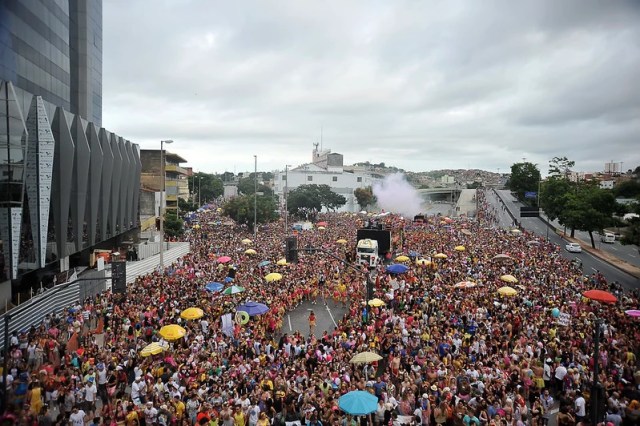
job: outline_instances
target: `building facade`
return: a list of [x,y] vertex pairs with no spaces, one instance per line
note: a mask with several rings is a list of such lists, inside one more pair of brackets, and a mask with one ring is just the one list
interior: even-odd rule
[[[177,154],[165,151],[164,153],[165,187],[165,208],[168,210],[178,211],[178,199],[181,198],[186,201],[190,199],[188,183],[189,170],[180,165],[188,161]],[[140,152],[142,167],[141,184],[143,189],[162,192],[162,179],[161,164],[162,158],[160,150],[151,150],[145,149]]]
[[0,80],[12,82],[15,87],[33,95],[40,96],[43,100],[92,122],[100,128],[102,124],[102,0],[11,0],[0,2]]
[[47,285],[47,280],[56,272],[88,264],[92,248],[114,248],[139,227],[139,193],[141,165],[138,146],[102,127],[102,0],[0,0],[0,301],[14,299],[17,292],[27,292],[25,286]]
[[284,192],[292,190],[302,185],[328,185],[332,191],[345,197],[347,202],[339,211],[357,212],[359,208],[354,194],[355,188],[365,188],[380,180],[380,178],[370,173],[357,171],[349,171],[344,169],[342,154],[333,153],[329,150],[319,151],[316,144],[312,153],[312,162],[274,173],[274,194],[278,195],[282,207],[285,203]]

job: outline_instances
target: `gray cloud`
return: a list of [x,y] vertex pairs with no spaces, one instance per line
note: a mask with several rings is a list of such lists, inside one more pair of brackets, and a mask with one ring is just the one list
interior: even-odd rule
[[544,173],[550,158],[565,155],[576,161],[577,168],[587,171],[602,170],[605,160],[624,161],[625,168],[640,165],[640,89],[636,76],[640,67],[640,8],[637,2],[564,1],[478,2],[454,1],[343,1],[313,2],[260,1],[234,2],[199,0],[182,1],[110,0],[104,1],[104,125],[147,148],[158,147],[160,139],[175,139],[172,149],[184,156],[197,171],[253,170],[253,155],[259,155],[259,169],[268,170],[309,161],[311,148],[324,126],[324,147],[345,154],[345,162],[381,161],[409,170],[473,167],[504,171],[523,158],[539,164]]

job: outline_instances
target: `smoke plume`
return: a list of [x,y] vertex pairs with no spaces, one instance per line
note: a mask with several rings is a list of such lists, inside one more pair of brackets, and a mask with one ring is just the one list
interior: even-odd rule
[[383,210],[399,214],[411,218],[422,211],[422,206],[423,200],[414,187],[409,184],[402,173],[396,173],[386,177],[383,181],[375,183],[372,187],[373,193],[376,197],[378,206]]

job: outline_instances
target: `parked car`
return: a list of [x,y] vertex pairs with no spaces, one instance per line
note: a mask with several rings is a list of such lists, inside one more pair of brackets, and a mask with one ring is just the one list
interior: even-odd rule
[[579,243],[567,243],[565,247],[568,252],[577,253],[581,253],[582,251],[582,249]]

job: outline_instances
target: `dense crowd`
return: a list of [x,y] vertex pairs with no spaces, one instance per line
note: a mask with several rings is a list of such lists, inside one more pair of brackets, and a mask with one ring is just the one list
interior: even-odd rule
[[[52,312],[37,326],[11,337],[6,388],[11,406],[2,419],[5,424],[191,425],[258,426],[390,424],[449,425],[545,425],[556,410],[558,424],[587,424],[594,363],[593,355],[595,318],[603,319],[598,381],[604,385],[607,421],[616,426],[638,424],[640,416],[640,371],[637,358],[640,342],[640,322],[623,311],[638,308],[637,294],[625,293],[598,273],[587,276],[559,254],[559,247],[523,231],[514,232],[495,227],[495,216],[480,191],[478,220],[429,217],[423,225],[392,214],[375,219],[392,229],[395,255],[410,255],[406,274],[387,274],[382,264],[373,273],[373,296],[386,302],[383,307],[365,307],[366,270],[346,266],[338,259],[353,258],[357,228],[372,217],[345,213],[318,215],[327,226],[298,232],[298,247],[317,247],[333,254],[299,252],[299,262],[278,265],[285,252],[283,223],[275,223],[253,235],[244,227],[227,223],[214,205],[197,214],[198,223],[187,232],[192,252],[158,272],[139,277],[122,298],[107,292],[63,312]],[[285,315],[306,300],[345,304],[347,313],[334,330],[306,330],[285,334],[281,327]],[[377,410],[368,416],[353,417],[339,408],[338,398],[351,390],[367,390],[379,399]],[[244,324],[234,320],[224,330],[221,317],[248,299],[266,304],[270,310]],[[619,298],[616,304],[598,304],[581,296],[586,289],[612,290]],[[187,332],[183,338],[168,342],[159,333],[161,326],[179,323]],[[505,297],[497,293],[505,273],[517,278],[516,295]],[[204,290],[211,281],[245,288],[233,296]],[[350,364],[351,357],[366,350],[382,355],[379,363]],[[184,321],[179,314],[188,307],[201,307],[204,317]],[[159,354],[143,357],[140,351],[153,341],[165,348]],[[266,282],[264,276],[274,271],[283,275],[280,281]],[[559,314],[569,314],[569,324],[559,322]],[[69,345],[69,338],[77,339],[80,348]]]

